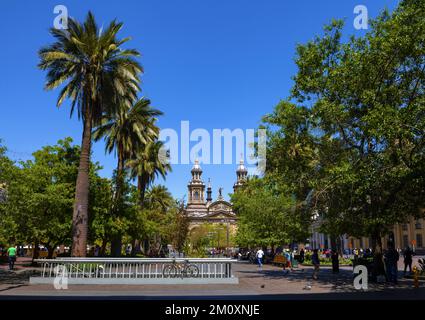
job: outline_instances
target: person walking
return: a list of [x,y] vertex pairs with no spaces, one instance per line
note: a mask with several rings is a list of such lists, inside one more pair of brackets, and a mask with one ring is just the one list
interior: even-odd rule
[[283,271],[287,273],[285,274],[289,273],[289,269],[288,271],[287,268],[291,268],[292,271],[292,269],[291,258],[289,253],[287,249],[283,249],[282,254],[283,258],[283,262],[282,267],[283,265]]
[[305,253],[304,249],[301,249],[300,252],[300,258],[299,262],[302,264],[304,261],[305,257]]
[[14,269],[14,265],[16,260],[16,255],[17,251],[16,247],[12,246],[8,248],[7,253],[8,256],[9,270],[13,270]]
[[354,248],[353,255],[354,253],[354,261],[357,262],[359,256],[359,252],[358,252],[357,248]]
[[318,251],[318,249],[314,249],[313,251],[312,258],[311,256],[313,266],[314,266],[313,277],[316,281],[318,279],[318,275],[320,267],[320,261]]
[[365,254],[364,252],[363,258],[368,258],[373,257],[372,252],[373,251],[369,248],[368,248],[365,250]]
[[293,271],[292,260],[292,255],[288,248],[286,251],[285,249],[285,254],[287,261],[287,267],[290,268],[291,271]]
[[256,253],[257,263],[258,261],[258,266],[260,269],[261,271],[262,267],[262,259],[264,255],[264,251],[260,248]]
[[397,251],[395,249],[393,245],[394,244],[388,244],[388,249],[385,254],[385,260],[387,276],[387,280],[394,283],[395,284],[397,284],[397,271],[398,273],[397,263],[399,259],[399,255]]
[[132,248],[130,244],[128,244],[126,248],[126,252],[125,250],[126,256],[130,256]]
[[403,253],[404,261],[404,275],[406,274],[407,268],[408,267],[409,267],[409,271],[411,274],[412,270],[412,261],[413,251],[409,248],[411,247],[406,247],[406,248]]
[[94,251],[94,255],[95,257],[99,257],[100,251],[100,249],[99,245],[96,245]]

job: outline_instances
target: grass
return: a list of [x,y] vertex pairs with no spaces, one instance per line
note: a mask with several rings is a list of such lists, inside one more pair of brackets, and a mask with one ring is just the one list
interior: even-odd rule
[[[339,265],[342,266],[352,266],[352,264],[353,264],[351,259],[340,258],[339,261]],[[330,258],[320,258],[320,265],[329,266],[333,265],[332,264],[332,262]],[[311,260],[307,259],[302,263],[302,265],[307,266],[311,266],[313,265]]]

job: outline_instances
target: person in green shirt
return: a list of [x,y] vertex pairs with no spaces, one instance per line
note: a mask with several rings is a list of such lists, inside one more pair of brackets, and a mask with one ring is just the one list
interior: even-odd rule
[[9,270],[13,270],[15,261],[16,261],[16,247],[12,246],[10,247],[9,247],[7,251],[8,257],[9,266]]

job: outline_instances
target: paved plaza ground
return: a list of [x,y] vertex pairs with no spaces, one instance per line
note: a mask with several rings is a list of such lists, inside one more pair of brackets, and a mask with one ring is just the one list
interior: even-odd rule
[[321,267],[318,281],[312,279],[312,268],[307,266],[301,266],[293,271],[285,272],[279,266],[265,265],[261,271],[256,265],[245,262],[234,263],[234,273],[239,279],[239,284],[233,284],[221,285],[217,284],[199,285],[69,285],[67,290],[55,290],[53,285],[30,285],[28,279],[34,270],[25,266],[30,261],[20,259],[15,272],[9,272],[3,264],[0,269],[0,299],[22,297],[44,297],[48,296],[52,298],[81,297],[88,298],[92,297],[126,299],[142,299],[146,298],[155,299],[162,298],[177,299],[200,299],[205,298],[224,299],[425,299],[425,282],[420,282],[420,288],[413,288],[413,280],[402,278],[401,271],[399,285],[381,284],[369,284],[368,291],[358,291],[354,289],[352,267],[342,267],[339,274],[332,274],[330,267]]

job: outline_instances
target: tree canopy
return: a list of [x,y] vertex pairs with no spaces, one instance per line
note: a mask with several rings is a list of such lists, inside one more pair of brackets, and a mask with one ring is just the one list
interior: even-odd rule
[[384,11],[370,23],[371,29],[362,37],[350,37],[347,42],[342,41],[343,22],[337,19],[325,27],[323,35],[297,47],[296,63],[299,71],[294,77],[294,85],[288,100],[281,102],[272,113],[263,118],[269,133],[268,156],[268,172],[278,175],[292,187],[292,191],[307,211],[321,214],[324,219],[323,229],[333,234],[348,234],[356,236],[372,236],[380,245],[380,240],[393,224],[406,221],[411,216],[418,217],[423,215],[425,186],[424,145],[425,32],[425,5],[422,1],[406,0],[393,12]]

